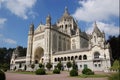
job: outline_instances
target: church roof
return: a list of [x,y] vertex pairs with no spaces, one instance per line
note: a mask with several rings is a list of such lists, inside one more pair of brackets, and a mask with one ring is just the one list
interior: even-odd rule
[[81,32],[81,36],[82,36],[87,39],[89,38],[87,34],[85,33],[87,32]]
[[71,17],[68,11],[68,8],[66,6],[65,9],[63,16],[60,18],[60,22],[61,21],[65,19],[73,19],[72,15]]
[[95,32],[96,33],[98,37],[102,37],[103,36],[101,32],[97,26],[97,25],[95,21],[93,33]]

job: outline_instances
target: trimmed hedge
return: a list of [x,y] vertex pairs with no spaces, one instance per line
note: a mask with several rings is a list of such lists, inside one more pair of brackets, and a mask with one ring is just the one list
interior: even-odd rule
[[35,72],[36,75],[45,75],[46,74],[45,69],[41,68],[42,69],[37,69]]
[[70,76],[78,76],[78,71],[76,69],[72,69],[70,72]]
[[53,72],[55,74],[60,74],[60,70],[58,69],[54,69]]
[[85,68],[82,70],[82,74],[90,75],[94,75],[94,73],[91,69],[87,68]]
[[5,73],[4,72],[0,70],[0,80],[6,80]]

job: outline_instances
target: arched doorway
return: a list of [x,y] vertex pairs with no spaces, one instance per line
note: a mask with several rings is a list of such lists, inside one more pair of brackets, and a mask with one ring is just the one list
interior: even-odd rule
[[35,50],[34,57],[35,64],[42,63],[43,63],[44,59],[44,52],[43,48],[39,47]]

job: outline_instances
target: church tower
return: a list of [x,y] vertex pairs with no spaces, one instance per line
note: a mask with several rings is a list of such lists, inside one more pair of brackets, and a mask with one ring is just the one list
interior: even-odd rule
[[28,42],[27,49],[26,62],[27,65],[31,64],[32,58],[32,50],[33,40],[34,30],[34,26],[33,22],[30,26],[29,32],[28,35]]

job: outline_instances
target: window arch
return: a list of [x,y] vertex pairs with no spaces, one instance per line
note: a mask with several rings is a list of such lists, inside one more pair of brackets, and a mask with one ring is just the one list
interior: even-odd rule
[[68,60],[70,60],[70,57],[68,57]]
[[87,56],[85,54],[83,57],[83,60],[86,60],[87,58]]
[[61,61],[63,61],[63,57],[61,57]]
[[71,60],[74,60],[74,56],[71,56]]
[[68,58],[64,57],[64,61],[68,60],[66,59]]
[[79,56],[75,56],[75,59],[79,58],[77,57]]
[[94,59],[99,59],[100,53],[99,52],[95,52],[94,55]]
[[82,60],[82,56],[80,54],[79,59],[80,60]]
[[60,61],[60,58],[58,58],[58,61]]
[[55,63],[57,60],[57,58],[54,58]]

